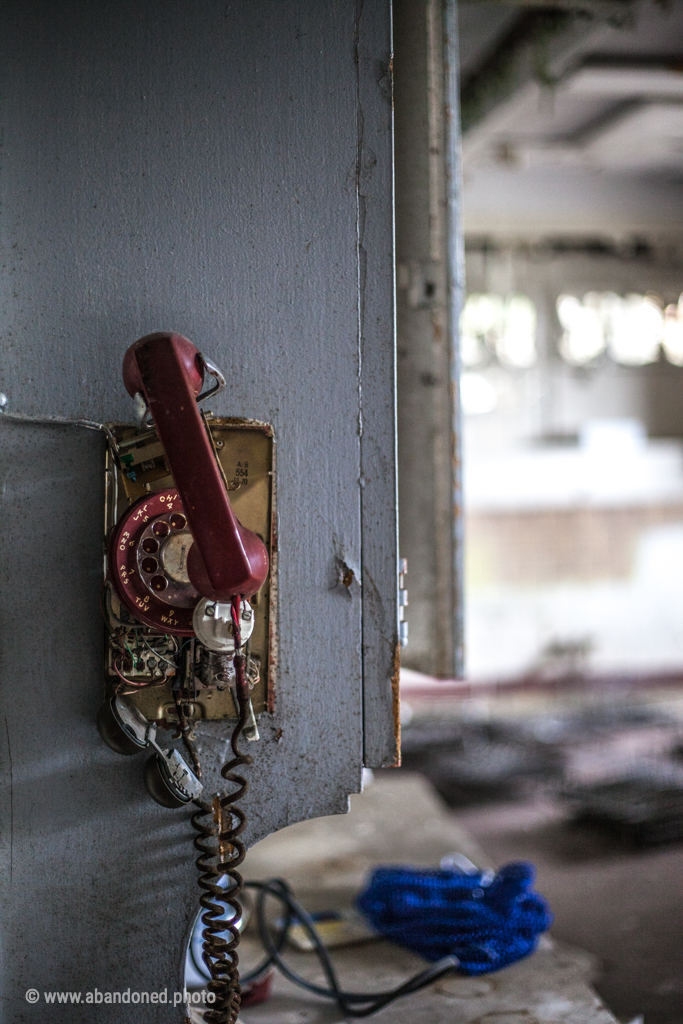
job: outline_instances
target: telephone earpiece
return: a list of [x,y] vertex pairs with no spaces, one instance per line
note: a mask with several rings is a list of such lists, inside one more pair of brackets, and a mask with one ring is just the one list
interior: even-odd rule
[[[116,697],[111,700],[104,701],[100,707],[97,718],[97,726],[100,736],[109,747],[116,752],[125,755],[132,755],[138,753],[147,746],[145,732],[140,739],[134,729],[129,725],[129,721],[135,713],[135,709],[129,709],[122,698]],[[145,730],[148,723],[143,719]]]
[[156,743],[156,724],[148,722],[135,706],[119,695],[103,703],[98,714],[97,725],[101,737],[114,752],[128,755],[138,753],[151,746],[155,751],[147,761],[144,771],[144,780],[149,793],[162,806],[173,808],[182,806],[200,795],[203,788],[198,778],[178,751],[173,748],[165,750]]
[[174,750],[175,758],[171,756],[165,757],[160,753],[155,753],[147,760],[143,775],[145,784],[149,794],[159,804],[168,808],[176,808],[186,805],[192,800],[194,793],[194,787],[190,778],[193,773],[182,757]]

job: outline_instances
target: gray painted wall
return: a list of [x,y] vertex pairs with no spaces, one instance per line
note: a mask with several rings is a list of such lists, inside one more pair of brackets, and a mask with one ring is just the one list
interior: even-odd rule
[[[226,0],[62,0],[7,0],[0,13],[2,248],[0,279],[1,386],[11,412],[130,420],[130,405],[121,381],[121,357],[131,341],[152,330],[175,330],[188,336],[227,373],[229,388],[213,405],[214,413],[253,417],[274,423],[278,459],[280,665],[275,716],[263,721],[247,801],[250,843],[293,821],[346,810],[348,793],[358,790],[362,758],[374,765],[392,758],[391,671],[396,639],[396,527],[394,431],[390,13],[387,1]],[[100,742],[93,723],[101,693],[101,627],[97,605],[101,579],[103,439],[78,428],[0,424],[2,587],[0,591],[0,847],[2,858],[2,1021],[120,1022],[117,1007],[28,1005],[24,990],[172,990],[179,987],[181,955],[197,893],[188,813],[162,810],[147,797],[141,775],[144,758],[119,758]],[[219,764],[225,754],[225,732],[215,724],[204,729],[200,747]],[[129,1006],[126,1021],[174,1020],[172,1010]],[[340,559],[356,570],[364,586],[339,586]]]

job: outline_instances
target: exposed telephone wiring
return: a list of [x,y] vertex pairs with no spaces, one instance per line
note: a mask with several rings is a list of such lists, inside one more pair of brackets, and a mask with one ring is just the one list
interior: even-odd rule
[[136,690],[143,688],[149,684],[146,681],[141,683],[133,681],[124,676],[119,665],[119,659],[116,659],[113,666],[116,673],[125,685],[126,684]]
[[[140,634],[140,638],[142,642],[155,657],[176,669],[176,661],[167,658],[149,644],[144,635]],[[163,638],[168,641],[172,640],[174,643],[176,655],[178,651],[178,644],[175,639],[167,635]],[[137,636],[137,629],[136,631],[136,638]]]
[[[115,638],[114,642],[123,655],[129,658],[132,666],[136,667],[136,659],[130,647],[125,640],[119,629],[112,629],[109,624],[103,601],[103,597],[106,589],[106,583],[100,594],[99,605],[105,627],[110,637]],[[115,672],[124,683],[136,690],[142,689],[164,682],[164,679],[154,679],[138,682],[128,679],[123,673],[120,659],[116,659],[113,666]],[[143,634],[138,628],[134,628],[136,642],[140,640],[149,650],[158,659],[175,668],[176,663],[168,659],[150,645]],[[167,634],[163,639],[173,642],[176,652],[179,650],[177,640]],[[117,690],[120,695],[127,695]]]

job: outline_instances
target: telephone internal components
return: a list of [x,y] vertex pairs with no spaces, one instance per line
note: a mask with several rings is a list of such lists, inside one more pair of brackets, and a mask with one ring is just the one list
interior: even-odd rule
[[[193,610],[198,604],[206,608],[218,602],[201,598],[190,582],[187,565],[189,551],[187,516],[154,428],[113,425],[106,457],[106,522],[108,537],[108,576],[101,601],[108,629],[105,660],[105,695],[110,697],[123,676],[130,684],[128,698],[149,719],[169,728],[177,728],[177,711],[173,692],[181,646],[195,635]],[[271,429],[266,424],[217,418],[208,414],[203,421],[222,471],[236,516],[264,539],[274,569],[277,557],[275,534],[274,448]],[[257,594],[241,604],[241,629],[245,640],[246,670],[255,717],[273,707],[276,661],[276,591],[274,570]],[[221,652],[227,659],[208,658],[209,646],[197,642],[191,700],[185,710],[191,728],[200,719],[236,720],[237,713],[231,689],[234,679],[230,654],[233,649],[229,636]],[[201,615],[207,641],[215,630],[209,627],[210,615]]]

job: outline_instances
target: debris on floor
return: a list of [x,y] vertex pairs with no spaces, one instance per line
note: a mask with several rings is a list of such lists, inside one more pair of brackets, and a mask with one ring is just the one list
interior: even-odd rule
[[577,821],[598,825],[608,829],[627,842],[642,846],[659,844],[683,839],[683,766],[641,761],[619,775],[597,783],[568,785],[560,791],[560,795],[572,812]]
[[486,798],[506,796],[514,797],[527,790],[530,784],[562,779],[565,766],[565,754],[558,745],[538,739],[517,725],[507,722],[464,722],[456,720],[417,721],[405,729],[402,736],[402,762],[407,769],[421,771],[428,777],[444,800],[452,807]]

